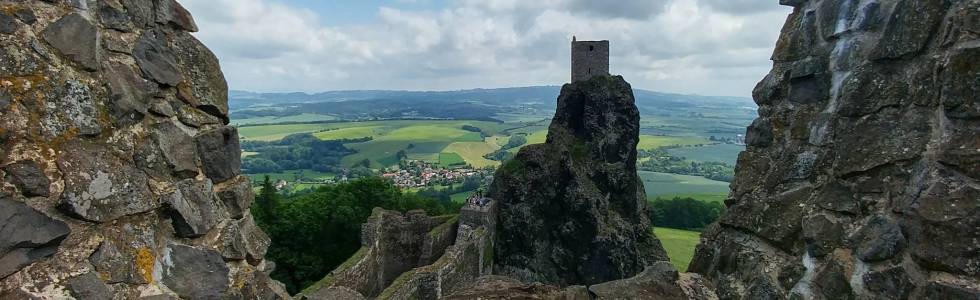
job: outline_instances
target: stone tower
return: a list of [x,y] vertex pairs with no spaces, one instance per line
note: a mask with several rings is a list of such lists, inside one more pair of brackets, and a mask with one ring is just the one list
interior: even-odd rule
[[595,41],[578,41],[573,37],[571,48],[571,82],[587,80],[597,75],[609,75],[609,40]]

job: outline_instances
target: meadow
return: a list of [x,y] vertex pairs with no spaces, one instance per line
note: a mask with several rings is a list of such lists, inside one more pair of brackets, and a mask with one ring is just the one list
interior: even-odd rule
[[741,145],[727,144],[714,144],[697,147],[684,147],[668,149],[668,153],[675,156],[681,156],[690,160],[699,161],[721,162],[735,165],[737,160],[738,155],[741,151],[745,150],[745,146]]
[[648,198],[665,197],[672,197],[676,195],[700,195],[694,199],[704,200],[701,198],[719,199],[723,200],[729,191],[729,183],[720,181],[711,180],[704,177],[664,173],[640,171],[639,174],[643,182],[645,189]]
[[688,266],[694,255],[694,252],[699,240],[700,233],[695,231],[680,230],[676,229],[658,227],[654,227],[653,230],[655,234],[660,240],[669,257],[672,264],[681,272],[686,272]]

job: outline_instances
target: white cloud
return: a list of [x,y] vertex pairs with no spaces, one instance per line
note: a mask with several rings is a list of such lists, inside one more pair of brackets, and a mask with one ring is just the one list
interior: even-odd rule
[[612,44],[612,72],[623,75],[636,87],[664,91],[713,95],[748,96],[755,83],[765,75],[771,65],[768,59],[783,21],[789,10],[767,0],[739,0],[740,6],[717,0],[624,1],[617,3],[574,0],[458,0],[437,11],[412,11],[380,6],[376,18],[359,25],[333,27],[321,25],[320,16],[310,10],[283,5],[269,0],[182,0],[183,4],[193,13],[202,32],[195,34],[217,54],[232,88],[261,91],[317,91],[339,89],[397,89],[430,90],[560,84],[568,81],[568,44],[573,34],[582,39],[609,39]]

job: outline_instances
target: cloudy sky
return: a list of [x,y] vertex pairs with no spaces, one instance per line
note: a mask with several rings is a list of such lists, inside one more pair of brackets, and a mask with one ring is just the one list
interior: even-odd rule
[[348,0],[180,0],[192,12],[201,30],[194,34],[217,53],[231,89],[258,91],[316,91],[362,89],[445,90],[562,84],[569,81],[569,42],[574,34],[581,40],[608,39],[611,43],[611,73],[623,75],[634,87],[667,92],[709,95],[749,96],[752,88],[772,67],[769,58],[780,28],[790,10],[773,0]]

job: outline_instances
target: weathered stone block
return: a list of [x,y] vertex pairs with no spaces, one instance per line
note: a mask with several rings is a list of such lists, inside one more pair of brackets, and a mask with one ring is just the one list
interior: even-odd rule
[[14,200],[0,192],[0,220],[4,220],[0,224],[0,279],[14,273],[38,260],[54,254],[62,240],[70,233],[70,229],[65,223],[51,218],[20,202]]
[[229,269],[216,251],[199,249],[194,247],[176,244],[170,244],[164,261],[170,262],[162,266],[162,282],[183,299],[222,299],[229,286]]
[[195,137],[195,141],[201,161],[203,165],[204,173],[216,183],[224,182],[240,174],[241,162],[238,133],[236,127],[224,127],[200,133]]
[[37,196],[46,197],[50,196],[50,181],[38,163],[32,160],[21,160],[3,167],[3,169],[7,174],[9,180],[16,185],[22,194],[26,197],[33,197]]
[[93,71],[100,69],[101,51],[101,38],[98,29],[87,19],[78,13],[71,13],[50,25],[43,31],[42,36],[45,41],[69,59],[78,64],[87,70]]
[[208,180],[199,181],[194,179],[186,179],[176,183],[177,188],[175,192],[166,197],[163,201],[171,218],[173,226],[177,236],[193,238],[205,235],[227,215],[223,205],[212,190],[212,183]]
[[67,214],[84,220],[96,222],[108,222],[124,216],[146,212],[157,207],[158,201],[151,195],[145,174],[131,164],[117,158],[107,149],[97,144],[73,143],[70,147],[71,151],[63,151],[57,162],[64,177],[65,187],[59,208]]
[[144,75],[145,76],[163,85],[174,86],[184,80],[178,69],[176,58],[166,39],[165,32],[157,30],[149,30],[144,32],[133,50],[133,54]]

